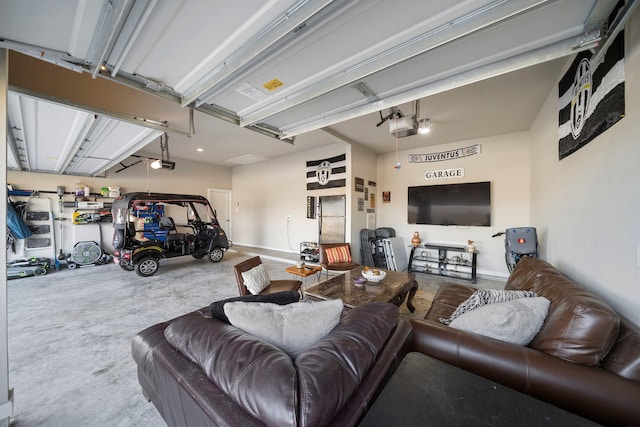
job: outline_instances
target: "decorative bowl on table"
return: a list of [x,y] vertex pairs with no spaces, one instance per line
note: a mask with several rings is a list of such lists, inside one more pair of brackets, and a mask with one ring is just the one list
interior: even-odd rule
[[353,278],[354,285],[357,286],[364,286],[364,285],[367,281],[367,279],[361,276],[357,276]]
[[385,278],[386,274],[386,272],[382,270],[373,268],[368,268],[370,269],[363,269],[362,274],[362,276],[370,282],[375,283],[379,282]]

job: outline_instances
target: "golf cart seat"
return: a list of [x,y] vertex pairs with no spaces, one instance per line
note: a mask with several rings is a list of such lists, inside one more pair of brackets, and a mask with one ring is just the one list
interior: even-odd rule
[[160,230],[167,231],[167,241],[175,240],[179,240],[185,237],[185,233],[178,233],[176,230],[176,226],[174,221],[172,217],[162,217],[159,221],[159,226]]

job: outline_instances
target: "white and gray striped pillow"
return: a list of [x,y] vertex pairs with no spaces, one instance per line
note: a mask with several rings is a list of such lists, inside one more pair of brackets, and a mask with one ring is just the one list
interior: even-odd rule
[[504,302],[516,299],[530,297],[537,297],[537,294],[533,291],[504,290],[494,289],[483,289],[476,291],[465,301],[459,305],[449,318],[438,318],[439,322],[448,325],[456,318],[465,313],[476,308],[489,304]]

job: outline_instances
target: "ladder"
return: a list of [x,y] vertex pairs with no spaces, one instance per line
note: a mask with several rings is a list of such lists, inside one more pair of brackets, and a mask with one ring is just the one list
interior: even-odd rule
[[51,208],[51,202],[48,197],[32,196],[27,198],[25,214],[25,222],[32,232],[32,236],[26,238],[23,247],[23,253],[25,257],[37,256],[30,252],[38,251],[47,253],[46,257],[53,255],[54,260],[56,255],[55,252],[54,229],[53,214]]

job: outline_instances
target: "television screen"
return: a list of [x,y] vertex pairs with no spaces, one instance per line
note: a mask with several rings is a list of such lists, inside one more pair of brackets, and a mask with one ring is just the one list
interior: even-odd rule
[[408,224],[414,224],[477,226],[491,226],[491,195],[490,182],[421,186],[408,187]]

